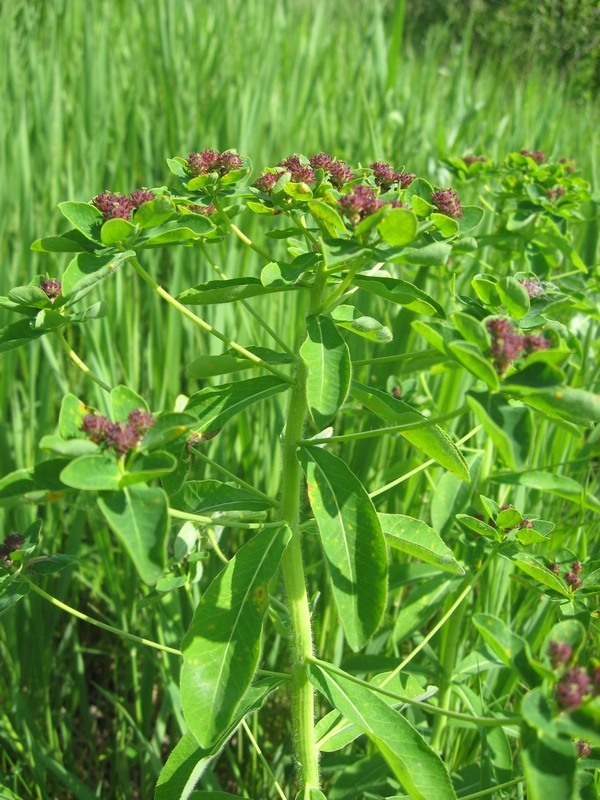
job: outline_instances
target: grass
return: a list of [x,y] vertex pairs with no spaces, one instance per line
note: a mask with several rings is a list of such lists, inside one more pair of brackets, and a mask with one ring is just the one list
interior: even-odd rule
[[[57,203],[65,199],[86,200],[106,188],[121,192],[162,180],[165,158],[205,147],[235,148],[253,158],[257,167],[275,163],[289,153],[326,151],[364,164],[381,157],[446,185],[448,178],[438,161],[447,154],[484,153],[493,156],[524,147],[573,157],[597,188],[598,108],[576,103],[566,85],[544,70],[517,75],[509,57],[472,70],[467,30],[463,43],[451,42],[443,29],[430,29],[420,56],[399,40],[402,4],[332,0],[202,3],[189,0],[153,0],[88,4],[15,0],[0,7],[0,114],[4,122],[0,148],[0,294],[46,270],[57,277],[66,261],[29,252],[32,240],[61,229]],[[0,771],[18,798],[150,798],[161,763],[183,729],[177,696],[178,658],[122,644],[33,597],[2,618],[0,686]],[[143,393],[154,409],[172,406],[179,392],[191,393],[198,384],[185,376],[184,366],[200,353],[221,351],[148,293],[132,274],[120,273],[108,292],[110,316],[68,336],[91,367],[112,386],[122,382]],[[54,596],[114,626],[177,647],[199,596],[198,588],[157,601],[138,591],[133,569],[100,519],[75,505],[49,505],[45,514],[45,548],[78,555],[79,566],[47,581]],[[60,398],[69,389],[104,411],[103,392],[84,379],[47,337],[27,348],[3,355],[0,364],[0,475],[40,460],[37,441],[54,430]],[[210,455],[269,493],[276,493],[280,469],[276,443],[282,427],[281,409],[271,402],[242,417],[211,445]],[[489,611],[508,606],[513,625],[533,641],[543,640],[545,617],[535,598],[510,583],[505,565],[496,563],[475,603],[474,610]],[[369,440],[352,445],[350,467],[380,487],[420,465],[414,450],[391,438],[376,449]],[[253,796],[274,796],[267,776],[240,730],[216,768],[220,778]],[[577,507],[519,488],[512,501],[561,520],[559,537],[584,552],[598,532]],[[426,517],[444,502],[434,490],[441,474],[436,470],[420,472],[377,499],[379,509]],[[196,251],[148,257],[147,265],[174,293],[215,276],[212,266]],[[278,744],[283,736],[280,708],[251,723],[279,780],[288,781],[294,765]],[[244,309],[211,309],[210,321],[242,342],[269,341]],[[316,633],[320,653],[340,664],[345,658],[332,599],[325,594]],[[424,378],[407,366],[401,377],[416,377],[419,391],[434,394],[438,409],[454,408],[465,387],[445,377]],[[574,439],[541,429],[535,464],[560,464],[571,459],[578,444]],[[256,274],[260,261],[239,246],[213,251],[226,275]],[[368,652],[373,659],[398,658],[405,644],[390,621]],[[285,301],[254,306],[279,332],[294,328]],[[0,509],[0,531],[22,530],[36,515],[36,508]],[[477,744],[474,736],[452,734],[450,763],[474,762]],[[394,575],[396,603],[424,577],[400,562]],[[399,352],[413,345],[405,333],[410,315],[404,311],[389,323]],[[266,659],[271,669],[287,645],[273,632]],[[492,675],[480,689],[487,697],[501,696],[510,690]],[[489,445],[480,433],[469,442],[484,468]],[[464,629],[456,646],[456,661],[468,653],[475,635]],[[568,473],[580,481],[596,480],[586,460]],[[241,227],[260,240],[260,226],[255,218],[242,218]],[[311,578],[316,583],[322,567],[316,546]],[[459,436],[469,432],[461,421],[449,427]],[[196,475],[210,475],[199,460],[192,465]],[[433,294],[446,288],[423,276]],[[459,553],[465,545],[452,533],[450,540]],[[428,650],[420,670],[438,657]],[[375,374],[383,381],[390,371],[382,365]],[[584,377],[589,384],[598,380],[597,369]],[[344,762],[330,757],[324,771]],[[209,770],[204,788],[216,786]]]

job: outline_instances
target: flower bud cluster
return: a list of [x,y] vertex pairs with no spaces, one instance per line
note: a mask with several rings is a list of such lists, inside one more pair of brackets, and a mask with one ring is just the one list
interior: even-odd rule
[[560,198],[564,197],[566,193],[564,187],[559,186],[555,188],[551,188],[547,190],[547,196],[550,201],[555,201]]
[[550,348],[551,342],[543,336],[533,335],[522,336],[514,331],[512,326],[508,320],[500,318],[494,318],[487,321],[486,327],[492,338],[490,353],[497,371],[501,375],[505,372],[511,362],[515,360],[523,353],[531,353]]
[[334,159],[331,155],[321,152],[321,153],[311,156],[309,160],[310,164],[313,169],[323,169],[331,182],[337,189],[341,189],[343,185],[353,180],[354,176],[349,166],[342,160]]
[[269,194],[277,181],[285,172],[289,172],[293,182],[299,183],[316,184],[315,170],[322,169],[330,181],[337,189],[341,189],[345,184],[353,180],[354,176],[349,166],[342,160],[335,159],[329,154],[322,152],[309,157],[309,165],[302,162],[297,154],[292,155],[279,162],[277,171],[266,171],[254,181],[254,186],[264,193]]
[[401,190],[407,188],[415,178],[415,175],[405,172],[396,171],[388,164],[384,162],[378,161],[371,164],[369,168],[373,170],[373,176],[377,185],[385,191],[389,189],[396,183]]
[[17,533],[13,533],[5,537],[3,544],[0,547],[0,562],[7,564],[9,561],[10,554],[20,549],[25,540],[23,536]]
[[213,203],[208,204],[210,205],[205,206],[194,204],[189,205],[185,206],[185,208],[197,214],[205,216],[209,216],[213,214],[217,213],[217,209]]
[[143,437],[156,422],[151,413],[140,408],[132,410],[129,414],[126,422],[119,422],[113,423],[104,416],[93,413],[86,415],[82,421],[81,429],[91,441],[106,449],[114,450],[120,457],[139,446]]
[[461,203],[457,193],[451,189],[441,189],[431,194],[431,202],[436,208],[438,213],[443,214],[454,219],[463,218],[463,213]]
[[136,190],[130,193],[130,197],[108,191],[98,195],[92,200],[92,204],[103,214],[103,223],[109,220],[118,218],[130,221],[134,211],[142,205],[155,199],[154,193],[148,190]]
[[385,205],[390,205],[396,208],[401,208],[405,206],[399,201],[394,200],[385,202],[378,198],[374,190],[367,186],[357,186],[352,193],[341,196],[338,201],[343,213],[350,221],[355,226],[364,219],[377,211]]
[[207,149],[199,153],[194,152],[190,153],[186,162],[186,170],[191,176],[196,177],[213,172],[217,172],[221,176],[243,167],[243,162],[240,156],[230,150],[220,153],[214,150]]
[[61,295],[62,291],[62,286],[61,282],[53,279],[43,279],[40,284],[40,287],[45,294],[48,298],[52,302]]
[[539,150],[532,151],[525,149],[520,151],[520,155],[531,158],[539,165],[547,162],[547,158],[543,152]]
[[483,156],[464,156],[462,159],[465,165],[469,166],[474,163],[480,162],[485,163],[489,160]]
[[528,294],[530,299],[537,297],[544,293],[544,288],[540,281],[535,278],[532,279],[527,278],[519,280],[519,282],[526,290]]

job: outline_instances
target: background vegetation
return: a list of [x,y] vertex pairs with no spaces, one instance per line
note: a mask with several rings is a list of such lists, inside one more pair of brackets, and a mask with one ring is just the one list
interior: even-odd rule
[[[597,188],[598,107],[587,98],[597,79],[597,18],[589,12],[590,47],[542,32],[556,18],[551,3],[538,25],[522,25],[523,3],[480,4],[467,19],[450,3],[446,21],[430,3],[409,3],[406,20],[402,3],[348,0],[270,0],[266,2],[167,0],[95,3],[17,0],[0,4],[0,116],[3,121],[0,162],[0,294],[45,270],[54,276],[60,261],[28,251],[32,240],[62,228],[55,204],[64,199],[87,200],[105,188],[122,192],[163,181],[165,158],[211,147],[249,153],[256,166],[275,163],[289,153],[325,150],[354,163],[383,158],[445,186],[449,179],[439,159],[469,153],[497,156],[523,147],[575,158],[583,175]],[[177,660],[134,649],[71,619],[33,596],[9,612],[0,631],[0,773],[5,784],[21,798],[150,798],[161,762],[179,736],[182,725],[176,695]],[[147,397],[152,408],[170,407],[180,392],[191,393],[199,386],[185,375],[185,363],[215,346],[155,302],[129,274],[121,273],[109,290],[110,316],[88,326],[79,350],[93,369],[113,385],[124,383]],[[51,578],[53,594],[99,618],[169,644],[178,643],[191,614],[183,595],[154,601],[139,590],[131,567],[100,519],[74,507],[46,507],[45,550],[76,554],[80,565]],[[0,362],[0,475],[39,462],[38,439],[54,430],[61,395],[70,389],[102,410],[106,400],[44,339],[3,356]],[[281,413],[274,402],[247,414],[211,445],[210,455],[237,467],[238,474],[274,492],[280,467],[271,445],[281,430]],[[213,276],[212,267],[195,251],[160,254],[148,262],[173,293]],[[262,770],[241,734],[223,755],[221,770],[231,789],[261,797]],[[351,466],[378,474],[381,485],[420,463],[402,444],[372,452],[357,446]],[[485,612],[509,602],[515,625],[525,626],[534,609],[498,569],[475,604]],[[409,480],[382,509],[427,517],[438,473]],[[330,597],[322,600],[318,647],[340,663],[344,655]],[[291,758],[282,756],[281,712],[260,718],[272,745],[265,748],[277,774],[293,770]],[[544,518],[562,522],[561,543],[573,545],[585,518],[544,497]],[[214,312],[214,324],[243,340],[258,340],[263,335],[229,309]],[[226,275],[255,274],[259,263],[231,242],[221,255]],[[35,507],[0,508],[0,533],[23,529],[38,513]],[[565,447],[552,439],[538,447],[537,456],[546,463],[563,463],[578,445],[570,439]],[[596,259],[597,220],[581,226],[579,245],[592,262]],[[284,299],[272,305],[255,305],[277,328],[290,318]],[[515,58],[515,30],[521,50],[544,41],[543,60]],[[584,482],[596,480],[593,466],[586,460],[568,474]],[[543,497],[521,489],[521,500],[532,513]],[[453,753],[455,763],[477,760],[462,738],[463,753]],[[439,385],[439,407],[451,402],[453,388]],[[276,665],[280,640],[274,635],[270,660]],[[390,637],[382,646],[386,656],[398,655]],[[408,338],[399,334],[391,348],[407,348]],[[595,522],[585,528],[586,543],[598,532]],[[400,334],[407,317],[388,321]],[[486,6],[505,5],[504,12],[487,15]],[[239,224],[249,231],[259,227],[250,217]],[[447,275],[435,291],[448,292]]]

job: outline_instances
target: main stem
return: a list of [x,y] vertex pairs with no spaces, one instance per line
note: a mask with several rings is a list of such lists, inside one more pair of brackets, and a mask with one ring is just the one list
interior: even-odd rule
[[[299,443],[302,438],[307,409],[306,388],[306,364],[299,358],[296,374],[296,384],[292,387],[282,451],[282,481],[281,518],[285,520],[293,534],[282,560],[282,566],[288,602],[292,634],[292,702],[294,743],[299,769],[301,786],[305,788],[319,788],[319,768],[314,726],[314,691],[309,679],[309,660],[314,656],[311,623],[302,555],[300,523],[301,483],[301,469],[296,454]],[[321,304],[326,279],[323,268],[317,275],[311,293],[309,315]]]

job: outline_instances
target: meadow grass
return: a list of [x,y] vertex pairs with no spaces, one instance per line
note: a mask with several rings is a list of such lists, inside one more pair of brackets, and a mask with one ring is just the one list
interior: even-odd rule
[[[167,0],[100,3],[15,0],[0,7],[0,116],[3,121],[0,161],[0,294],[46,271],[57,277],[67,261],[28,251],[33,239],[64,229],[56,204],[64,199],[87,200],[106,188],[119,192],[162,183],[166,158],[206,147],[231,148],[252,157],[257,168],[275,163],[289,153],[327,151],[356,163],[382,158],[445,185],[449,177],[438,162],[443,156],[470,153],[498,156],[524,147],[576,158],[583,174],[597,186],[598,109],[571,99],[568,86],[543,69],[517,75],[509,57],[472,70],[467,30],[463,43],[451,42],[443,29],[430,29],[419,55],[402,38],[402,4],[340,0],[270,0],[266,2]],[[177,697],[178,658],[129,646],[72,619],[33,596],[2,618],[0,685],[0,771],[18,798],[150,798],[162,762],[183,728]],[[185,365],[200,353],[222,351],[147,292],[132,275],[121,272],[108,291],[109,317],[67,335],[87,362],[109,384],[125,383],[147,397],[152,408],[171,408],[178,393],[192,393],[199,385],[185,375]],[[177,647],[198,597],[197,587],[153,601],[137,590],[134,570],[99,518],[74,505],[47,507],[45,548],[77,555],[81,566],[50,579],[54,596],[118,627]],[[0,356],[0,475],[40,460],[37,441],[55,428],[60,398],[69,389],[104,412],[104,393],[77,372],[47,336],[29,347]],[[276,402],[261,405],[232,424],[210,447],[209,454],[270,494],[277,491],[280,467],[276,446],[284,417]],[[475,603],[479,612],[508,607],[523,635],[541,642],[545,621],[535,597],[510,583],[505,563],[494,565]],[[354,443],[348,461],[357,474],[381,487],[422,463],[403,440],[390,439],[375,449],[370,442]],[[225,751],[219,770],[245,796],[274,797],[272,787],[242,731]],[[379,509],[429,519],[441,470],[423,470],[376,500]],[[148,256],[147,265],[174,293],[215,276],[213,268],[197,250]],[[573,542],[573,530],[582,549],[597,533],[597,523],[582,529],[583,511],[559,499],[545,499],[543,516],[562,520],[557,540]],[[331,596],[321,597],[316,637],[321,655],[341,665],[345,652]],[[277,742],[282,721],[275,713],[253,721],[277,777],[288,781],[295,766]],[[211,308],[210,319],[220,330],[235,331],[238,341],[270,343],[244,308]],[[408,367],[394,374],[417,379],[419,392],[431,393],[440,412],[452,408],[465,388],[448,373],[426,380]],[[560,465],[571,458],[578,441],[541,428],[534,463]],[[261,262],[233,242],[210,251],[227,275],[256,274]],[[254,305],[278,331],[294,330],[292,312],[284,296]],[[391,619],[367,652],[381,663],[403,651]],[[0,509],[0,531],[21,530],[36,516],[34,507]],[[385,323],[396,333],[393,353],[414,348],[408,311]],[[467,734],[448,738],[451,765],[474,760],[475,738]],[[399,605],[404,587],[425,577],[399,562],[392,582]],[[542,508],[541,493],[519,489],[512,500],[532,513]],[[480,433],[467,443],[485,467],[490,445]],[[491,672],[481,691],[499,697],[511,690]],[[274,631],[265,658],[273,669],[285,644]],[[316,543],[309,540],[313,588],[323,568]],[[456,661],[469,651],[475,633],[465,630],[456,644]],[[594,251],[597,234],[592,223],[580,233],[580,245]],[[247,216],[239,224],[260,240],[260,220]],[[421,276],[433,296],[448,290],[433,277]],[[587,461],[568,473],[585,484],[590,476]],[[461,420],[449,428],[458,436],[468,433]],[[323,763],[324,772],[344,763],[331,757]],[[192,468],[197,476],[211,475],[198,460]],[[206,773],[204,788],[216,788],[216,776]],[[418,668],[438,661],[434,648]],[[585,375],[586,386],[598,381],[597,369]],[[459,553],[463,545],[454,532],[448,539]],[[346,431],[354,430],[351,409],[346,412]]]

